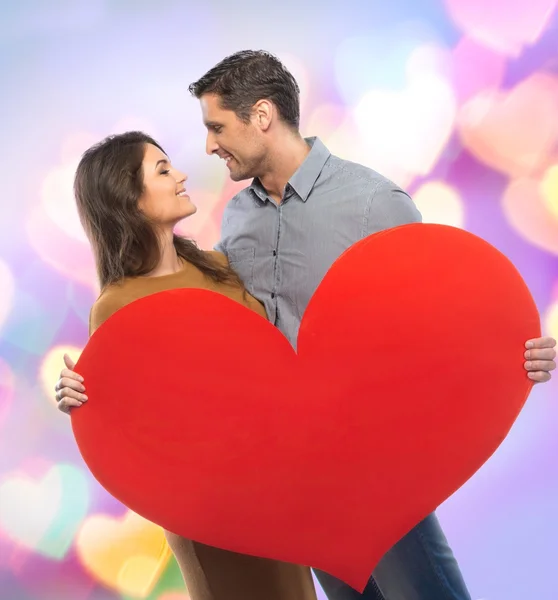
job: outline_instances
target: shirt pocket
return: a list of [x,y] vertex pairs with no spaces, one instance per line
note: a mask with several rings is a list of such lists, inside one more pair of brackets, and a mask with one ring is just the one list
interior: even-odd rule
[[227,255],[230,267],[238,274],[249,292],[253,292],[254,265],[255,261],[255,247],[249,248],[236,248],[228,250]]

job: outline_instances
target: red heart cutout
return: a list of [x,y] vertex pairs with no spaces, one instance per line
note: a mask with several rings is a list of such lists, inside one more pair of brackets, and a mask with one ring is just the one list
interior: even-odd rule
[[84,375],[90,401],[71,416],[74,432],[85,461],[100,484],[132,510],[170,530],[209,545],[321,568],[362,591],[379,558],[401,537],[456,490],[491,456],[508,432],[532,388],[523,367],[523,341],[540,334],[539,318],[533,299],[516,269],[498,250],[467,232],[439,225],[410,225],[378,233],[354,245],[334,264],[310,301],[298,335],[298,356],[277,328],[234,301],[209,291],[188,289],[164,292],[133,302],[106,321],[90,339],[75,369]]

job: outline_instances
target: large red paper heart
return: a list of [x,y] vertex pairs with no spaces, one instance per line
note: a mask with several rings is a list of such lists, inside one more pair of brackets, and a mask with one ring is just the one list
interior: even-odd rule
[[212,292],[191,289],[163,292],[132,303],[114,315],[92,336],[75,369],[84,375],[90,402],[72,413],[73,429],[84,459],[100,484],[132,510],[172,531],[213,546],[322,568],[362,591],[377,561],[394,543],[464,483],[489,458],[507,434],[532,388],[523,367],[524,340],[541,334],[535,302],[515,268],[499,251],[470,233],[441,225],[409,225],[376,234],[354,245],[333,265],[308,305],[298,336],[298,356],[277,328],[239,304]]

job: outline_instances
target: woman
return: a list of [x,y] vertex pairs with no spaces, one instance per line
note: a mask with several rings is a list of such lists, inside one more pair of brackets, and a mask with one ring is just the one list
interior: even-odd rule
[[[219,252],[202,252],[193,242],[175,235],[172,230],[180,220],[195,213],[196,209],[185,190],[186,175],[173,168],[163,149],[150,137],[140,132],[130,132],[110,137],[86,151],[78,167],[75,180],[75,195],[81,220],[93,248],[102,291],[90,314],[90,335],[115,312],[134,300],[160,291],[178,288],[202,288],[221,293],[266,317],[264,307],[245,291],[239,278],[228,265],[226,257]],[[317,600],[309,568],[229,552],[191,541],[166,531],[167,539],[180,567],[192,600]],[[82,380],[63,380],[64,392],[56,392],[60,410],[67,412],[87,400]]]

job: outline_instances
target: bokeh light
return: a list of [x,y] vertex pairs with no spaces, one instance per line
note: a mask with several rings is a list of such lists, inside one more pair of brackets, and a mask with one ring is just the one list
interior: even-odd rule
[[51,171],[46,177],[43,184],[42,197],[45,212],[52,222],[55,225],[69,237],[83,243],[87,243],[87,238],[81,226],[73,194],[73,180],[78,160],[64,165]]
[[0,291],[1,289],[0,298],[0,329],[8,316],[11,309],[14,297],[15,285],[14,279],[11,271],[8,265],[0,259]]
[[12,370],[6,362],[0,358],[0,428],[7,417],[13,400],[15,383],[15,378]]
[[[452,88],[442,75],[438,74],[430,61],[422,61],[412,54],[407,65],[408,73],[407,86],[401,91],[385,90],[372,90],[365,94],[355,108],[355,119],[361,136],[367,144],[370,156],[368,161],[381,171],[391,175],[401,169],[404,173],[416,175],[425,175],[430,172],[440,156],[453,131],[453,125],[456,114],[456,103]],[[401,144],[400,139],[405,139],[405,143]]]
[[458,191],[442,182],[432,181],[423,185],[413,194],[413,198],[417,206],[420,211],[424,222],[433,223],[438,223],[462,228],[464,225],[464,207]]
[[[419,0],[373,3],[363,0],[320,3],[318,20],[315,5],[286,0],[268,17],[214,0],[186,7],[182,1],[170,0],[165,5],[97,0],[49,3],[31,0],[25,3],[5,3],[0,12],[3,96],[2,192],[0,230],[0,597],[14,600],[188,600],[187,591],[161,531],[112,499],[89,474],[73,441],[70,421],[55,409],[54,386],[63,367],[64,352],[76,362],[88,336],[88,313],[99,291],[93,255],[79,220],[72,189],[75,168],[84,150],[107,135],[132,129],[142,129],[160,142],[175,165],[188,174],[187,188],[199,212],[179,224],[176,231],[193,239],[208,250],[218,241],[224,204],[246,184],[230,182],[224,162],[205,155],[205,132],[198,102],[190,96],[187,86],[223,57],[242,48],[265,48],[280,56],[301,86],[301,130],[305,136],[318,136],[335,155],[364,164],[409,190],[425,220],[469,229],[500,248],[520,270],[542,312],[543,330],[558,338],[558,0],[447,0],[433,3]],[[556,484],[555,384],[535,386],[530,402],[504,444],[483,470],[441,507],[440,518],[474,599],[556,600],[554,574],[558,495]],[[536,545],[517,524],[517,515],[531,514],[537,533]]]
[[84,472],[70,465],[61,464],[54,466],[38,481],[26,475],[18,473],[6,476],[0,485],[0,527],[14,540],[21,545],[49,558],[60,560],[64,557],[73,543],[74,537],[87,512],[89,500],[88,482]]
[[544,176],[541,186],[541,190],[546,207],[558,222],[558,165],[554,165],[548,169]]
[[105,515],[92,515],[85,521],[77,536],[76,543],[78,555],[82,564],[98,581],[122,594],[142,598],[146,598],[150,594],[171,558],[171,554],[162,529],[129,511],[122,518],[118,519]]
[[558,301],[557,301],[551,305],[546,315],[546,322],[545,324],[548,334],[558,340]]
[[458,102],[461,104],[481,92],[494,92],[498,90],[504,78],[506,66],[506,58],[500,54],[482,45],[469,37],[464,36],[455,47],[452,54],[452,76],[454,88]]
[[511,182],[503,194],[503,207],[506,217],[517,232],[532,244],[549,252],[558,254],[558,220],[552,211],[553,199],[548,198],[545,193],[549,187],[549,179],[552,180],[552,176],[545,178],[546,190],[540,180],[525,178],[516,180]]
[[341,41],[336,50],[334,63],[335,81],[338,92],[348,106],[355,106],[366,93],[373,89],[389,89],[396,90],[404,88],[406,84],[405,70],[410,56],[420,46],[439,43],[442,37],[439,32],[426,20],[412,19],[414,20],[403,20],[389,27],[381,29],[375,28],[364,34],[350,36]]
[[81,284],[97,288],[97,278],[91,250],[87,243],[75,239],[81,234],[75,233],[70,236],[65,230],[59,229],[49,216],[44,206],[39,205],[33,208],[27,222],[27,228],[30,245],[41,258],[46,263],[64,276]]
[[558,139],[558,78],[544,73],[537,73],[526,79],[510,90],[481,92],[463,106],[459,116],[459,130],[463,143],[472,154],[487,165],[512,177],[530,176],[548,166]]
[[459,27],[469,35],[485,45],[502,53],[515,57],[519,56],[524,47],[535,43],[548,23],[556,5],[556,0],[530,0],[529,2],[501,0],[491,0],[487,2],[480,0],[446,0],[449,13]]

